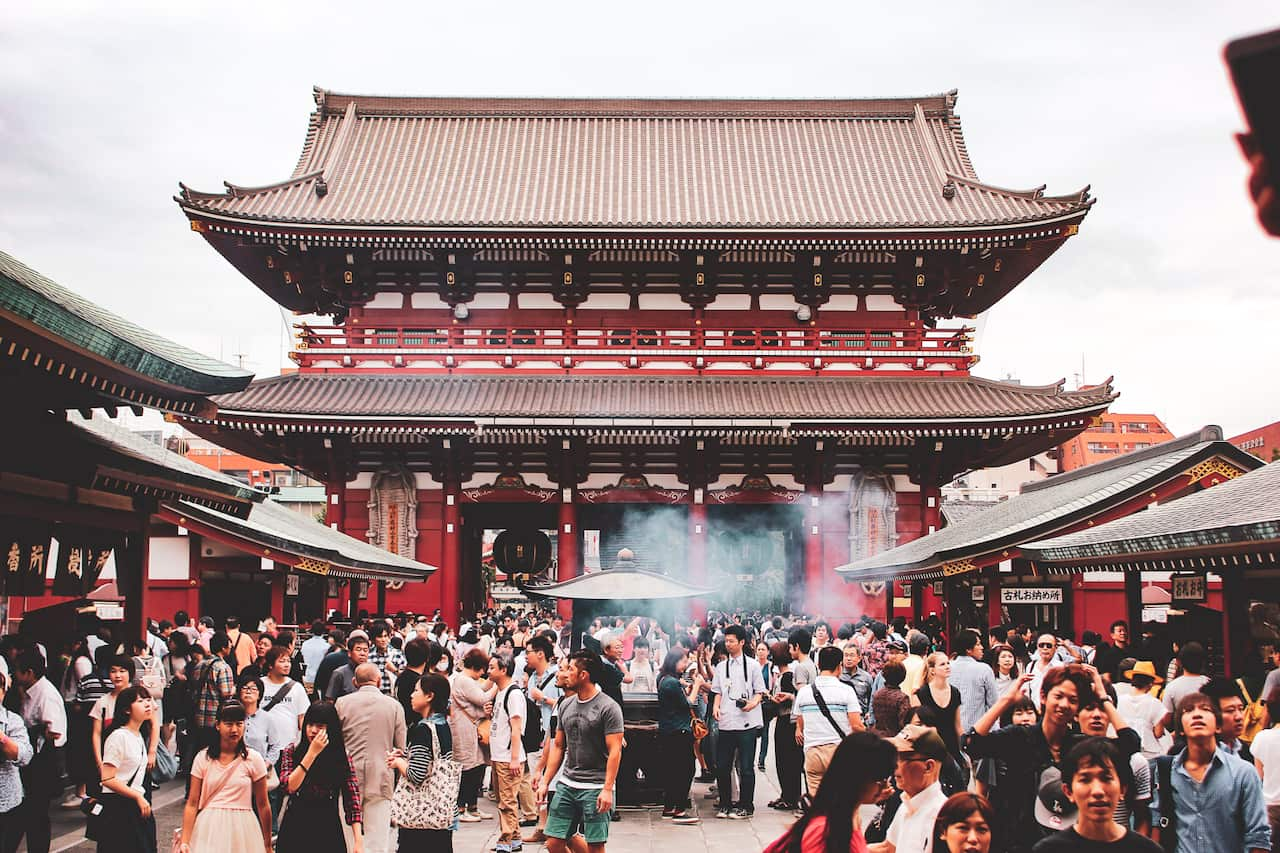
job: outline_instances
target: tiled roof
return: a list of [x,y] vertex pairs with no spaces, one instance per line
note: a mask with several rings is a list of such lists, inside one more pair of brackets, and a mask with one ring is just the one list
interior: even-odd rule
[[976,514],[996,505],[1000,501],[951,500],[943,502],[941,508],[942,517],[948,525],[954,525]]
[[441,418],[538,418],[703,419],[782,418],[797,421],[894,421],[928,419],[999,419],[1055,415],[1103,408],[1118,396],[1109,385],[1065,392],[1060,385],[1034,387],[970,377],[895,378],[868,376],[788,377],[544,375],[465,375],[305,374],[297,373],[256,381],[245,391],[216,398],[220,419],[246,415],[309,417],[328,416],[330,420]]
[[1153,447],[1024,486],[1019,495],[971,515],[947,527],[890,550],[835,569],[850,581],[882,580],[901,575],[931,572],[946,562],[971,559],[1048,534],[1121,503],[1182,472],[1195,463],[1216,456],[1224,456],[1248,471],[1257,465],[1259,461],[1222,440],[1221,429],[1215,426]]
[[198,523],[210,526],[252,545],[268,547],[287,554],[328,564],[327,572],[332,576],[374,579],[424,581],[435,571],[435,567],[402,557],[330,528],[307,514],[293,511],[267,498],[254,506],[246,520],[184,501],[170,505],[170,510]]
[[48,336],[77,350],[86,351],[106,363],[178,390],[200,395],[223,393],[244,389],[252,378],[252,373],[205,356],[148,331],[102,308],[28,267],[0,250],[0,310],[22,324],[37,327]]
[[183,187],[178,200],[187,211],[261,222],[418,227],[696,228],[863,229],[902,228],[937,229],[1030,223],[1082,214],[1090,206],[1087,190],[1059,197],[1043,196],[1043,187],[1019,192],[981,183],[970,162],[954,107],[955,93],[916,98],[843,100],[650,100],[406,98],[344,95],[316,90],[317,105],[294,176],[270,186],[251,188],[227,184],[226,192],[210,193]]
[[1026,544],[1022,550],[1030,559],[1047,562],[1098,559],[1105,560],[1140,554],[1147,558],[1180,551],[1228,546],[1233,544],[1271,542],[1280,547],[1280,463],[1271,463],[1244,475],[1160,506],[1071,534]]
[[539,596],[572,600],[621,601],[681,599],[712,595],[713,590],[694,586],[663,574],[640,570],[611,569],[593,572],[559,583],[542,586],[530,586],[527,591]]

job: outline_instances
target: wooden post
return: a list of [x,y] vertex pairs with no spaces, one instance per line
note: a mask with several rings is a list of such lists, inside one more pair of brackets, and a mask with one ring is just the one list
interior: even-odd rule
[[1243,673],[1247,656],[1249,623],[1249,599],[1246,580],[1240,567],[1232,566],[1222,568],[1223,616],[1223,629],[1226,641],[1224,645],[1224,672],[1232,677],[1237,677]]
[[1141,593],[1143,577],[1141,571],[1125,571],[1124,576],[1124,586],[1126,621],[1129,627],[1129,638],[1130,646],[1134,644],[1137,637],[1141,636],[1142,616],[1142,600]]
[[[576,498],[576,491],[570,487],[562,487],[561,492],[561,500],[558,508],[557,527],[557,582],[563,582],[578,576],[583,572],[579,546],[581,532],[579,528]],[[572,600],[562,599],[557,602],[557,610],[560,616],[568,622],[572,622],[574,609]]]
[[822,484],[818,482],[806,483],[805,493],[804,522],[804,572],[803,611],[809,614],[819,614],[825,607],[825,594],[821,516]]
[[[706,493],[701,489],[694,489],[689,506],[688,521],[687,579],[690,584],[706,586],[706,551],[709,532],[707,521],[707,508],[704,503],[697,501],[698,492]],[[689,600],[690,620],[705,626],[707,613],[707,603],[705,599],[698,598]]]
[[458,503],[460,485],[456,479],[449,477],[444,481],[442,490],[443,510],[442,553],[440,569],[441,575],[441,611],[443,620],[455,631],[459,626],[460,603],[459,596],[461,519]]
[[387,615],[386,606],[387,580],[379,580],[377,583],[377,614],[384,617]]

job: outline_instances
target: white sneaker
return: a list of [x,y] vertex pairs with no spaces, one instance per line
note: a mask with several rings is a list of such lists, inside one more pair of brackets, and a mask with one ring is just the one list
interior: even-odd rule
[[470,812],[470,814],[479,818],[482,820],[494,820],[494,815],[490,813],[484,812],[477,809]]
[[474,823],[481,822],[482,818],[478,815],[470,813],[466,811],[460,811],[458,814],[458,818],[459,822],[468,823]]

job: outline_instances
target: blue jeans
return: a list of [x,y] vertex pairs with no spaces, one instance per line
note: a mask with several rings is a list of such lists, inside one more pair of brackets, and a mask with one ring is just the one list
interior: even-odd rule
[[[730,731],[720,729],[716,746],[717,780],[720,809],[735,807],[754,812],[755,767],[754,762],[756,743],[762,731],[759,727],[744,730]],[[739,799],[736,804],[728,802],[732,791],[732,771],[736,759],[739,777]]]

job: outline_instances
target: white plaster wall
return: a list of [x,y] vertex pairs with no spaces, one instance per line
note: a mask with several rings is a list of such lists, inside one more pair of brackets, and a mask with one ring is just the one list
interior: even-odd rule
[[470,309],[493,309],[504,310],[508,308],[509,304],[509,298],[507,294],[503,293],[478,293],[471,302],[466,303]]
[[410,303],[412,308],[417,309],[434,309],[449,308],[448,303],[444,300],[435,292],[416,292],[411,295]]
[[721,294],[705,309],[708,311],[733,310],[748,310],[751,304],[751,300],[749,294]]
[[174,537],[152,537],[149,543],[149,578],[155,580],[184,580],[190,578],[190,541],[188,536],[176,536]]
[[628,309],[630,305],[630,299],[628,295],[624,294],[593,293],[589,295],[585,302],[580,306],[578,310],[607,310]]
[[781,310],[794,311],[800,304],[792,296],[784,294],[762,294],[760,298],[760,308],[763,310]]
[[884,294],[870,294],[866,296],[867,309],[870,311],[903,311],[902,306],[896,301],[892,295]]
[[894,490],[899,493],[904,492],[920,492],[919,486],[911,482],[909,476],[905,474],[893,474],[894,486]]
[[830,297],[828,302],[822,306],[820,310],[825,311],[840,311],[845,312],[858,310],[858,296],[851,294],[843,294]]
[[[639,294],[639,308],[646,310],[689,310],[689,306],[683,302],[679,295],[674,293],[665,293],[661,294]],[[643,325],[643,319],[637,319],[637,325]]]
[[562,306],[557,302],[552,294],[548,293],[522,293],[518,295],[518,307],[528,309],[562,309]]
[[404,295],[397,292],[378,292],[365,306],[366,309],[401,309],[404,304]]
[[373,474],[372,472],[362,472],[357,474],[354,480],[347,484],[348,488],[361,489],[371,489]]

